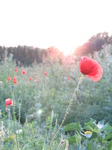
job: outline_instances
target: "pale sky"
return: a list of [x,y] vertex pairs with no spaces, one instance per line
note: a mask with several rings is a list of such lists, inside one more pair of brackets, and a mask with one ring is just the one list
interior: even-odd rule
[[37,47],[42,48],[47,48],[53,46],[58,48],[66,53],[73,51],[76,47],[84,43],[92,36],[97,33],[106,31],[112,34],[112,4],[111,6],[112,0],[0,0],[0,46],[13,46],[24,45]]

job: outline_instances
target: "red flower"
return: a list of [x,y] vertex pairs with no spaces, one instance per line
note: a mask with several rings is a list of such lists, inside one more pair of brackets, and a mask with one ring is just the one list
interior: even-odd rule
[[44,75],[47,76],[47,72],[44,72]]
[[85,57],[82,57],[79,64],[80,72],[85,75],[89,77],[92,81],[96,82],[102,78],[102,76],[103,70],[100,64],[94,60],[90,58],[83,56]]
[[17,81],[15,76],[13,79],[13,84],[17,84]]
[[8,78],[9,82],[11,79],[11,77],[9,75]]
[[13,104],[12,100],[9,98],[5,100],[6,108],[8,106],[12,106]]
[[31,77],[29,77],[30,82],[32,80],[34,79]]
[[18,71],[16,67],[15,70],[16,73]]
[[70,77],[67,77],[68,82],[70,79]]
[[26,73],[25,69],[24,71],[23,69],[22,74],[25,75]]

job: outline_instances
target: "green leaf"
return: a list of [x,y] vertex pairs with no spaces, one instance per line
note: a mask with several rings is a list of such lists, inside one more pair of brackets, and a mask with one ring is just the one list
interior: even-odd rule
[[106,140],[104,140],[105,138],[105,134],[99,133],[97,137],[100,143],[104,143],[102,142]]
[[87,125],[86,127],[85,125],[83,129],[86,130],[93,131],[93,128],[91,126]]
[[112,140],[108,142],[108,147],[107,145],[108,149],[109,150],[111,150],[112,146]]
[[66,140],[70,141],[69,142],[69,144],[72,144],[76,142],[76,135],[72,136]]
[[100,131],[98,127],[96,128],[95,129],[94,127],[93,132],[99,133],[99,131]]
[[52,120],[50,116],[49,115],[46,121],[46,128],[50,129],[51,127],[52,129]]
[[101,132],[106,131],[112,131],[112,126],[107,123],[107,124],[104,125],[100,130]]
[[112,139],[112,132],[110,133],[109,133],[105,136],[105,140],[107,140]]
[[94,122],[96,120],[92,120],[90,121],[86,123],[85,122],[85,126],[89,126],[93,128],[93,129],[97,127]]
[[98,136],[99,135],[95,132],[92,132],[92,137],[90,138],[97,138]]
[[74,130],[80,131],[81,130],[81,126],[80,123],[69,123],[71,124],[67,124],[64,128],[63,131],[76,131]]

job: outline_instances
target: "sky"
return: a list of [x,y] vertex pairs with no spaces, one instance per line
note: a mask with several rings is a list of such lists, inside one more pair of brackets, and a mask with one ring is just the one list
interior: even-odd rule
[[24,45],[37,47],[42,48],[47,48],[53,46],[58,48],[66,54],[71,53],[75,48],[84,43],[92,36],[100,32],[107,31],[111,36],[112,32],[111,7],[111,0],[0,0],[0,46],[13,46]]

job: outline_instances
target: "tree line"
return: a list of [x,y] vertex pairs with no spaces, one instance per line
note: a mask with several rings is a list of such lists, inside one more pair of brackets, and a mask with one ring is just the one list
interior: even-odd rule
[[[62,65],[62,62],[65,58],[62,52],[59,51],[59,49],[53,46],[50,47],[45,49],[35,47],[31,46],[25,46],[27,45],[22,46],[18,45],[17,47],[10,47],[0,46],[0,61],[5,61],[3,60],[7,57],[8,58],[12,53],[12,58],[15,62],[16,61],[17,66],[18,65],[24,65],[28,66],[34,63],[34,62],[39,63],[43,63],[44,59],[47,58],[52,58],[52,60],[56,60],[58,57],[58,59]],[[111,44],[112,44],[112,34],[110,37],[107,32],[102,32],[104,33],[99,33],[95,35],[94,35],[85,43],[81,46],[74,50],[73,55],[73,56],[80,57],[84,55],[88,55],[89,53],[94,54],[95,51],[98,51],[102,49],[104,45]],[[72,55],[71,57],[73,58]]]
[[76,56],[80,56],[78,57],[85,55],[87,55],[89,53],[94,54],[95,51],[98,51],[104,48],[102,47],[105,45],[112,44],[112,34],[110,37],[108,33],[109,32],[102,32],[104,33],[99,33],[95,35],[94,35],[85,43],[81,46],[79,46],[76,50],[75,48],[74,55]]

